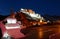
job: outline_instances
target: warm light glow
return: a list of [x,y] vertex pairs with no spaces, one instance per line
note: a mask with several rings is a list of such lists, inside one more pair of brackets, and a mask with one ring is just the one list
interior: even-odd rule
[[58,31],[60,34],[60,26],[58,26]]
[[42,20],[39,21],[42,22]]
[[33,21],[33,25],[36,25],[38,23],[34,22]]
[[41,27],[39,30],[38,36],[39,34],[39,38],[43,38],[43,29]]
[[33,10],[29,9],[29,11],[28,9],[29,13],[33,14]]

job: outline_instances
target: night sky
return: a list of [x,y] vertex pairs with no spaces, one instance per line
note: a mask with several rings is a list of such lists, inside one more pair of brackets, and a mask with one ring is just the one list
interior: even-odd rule
[[10,10],[12,7],[14,11],[18,11],[20,8],[24,8],[31,9],[42,15],[46,14],[53,15],[60,15],[60,0],[0,0],[0,15],[9,15],[10,14]]

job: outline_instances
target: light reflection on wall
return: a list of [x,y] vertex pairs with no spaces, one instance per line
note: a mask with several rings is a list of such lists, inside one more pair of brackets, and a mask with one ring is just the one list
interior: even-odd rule
[[43,38],[43,28],[39,28],[38,32],[39,30],[38,34],[39,38]]
[[60,26],[58,26],[58,33],[60,33]]

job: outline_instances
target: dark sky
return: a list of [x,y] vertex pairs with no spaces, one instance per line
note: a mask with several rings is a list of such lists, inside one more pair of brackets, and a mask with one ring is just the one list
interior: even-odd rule
[[10,13],[10,9],[13,8],[15,12],[16,10],[17,12],[20,8],[24,8],[31,9],[37,12],[38,13],[42,14],[43,16],[43,14],[56,15],[60,15],[60,0],[0,0],[0,15],[9,15]]

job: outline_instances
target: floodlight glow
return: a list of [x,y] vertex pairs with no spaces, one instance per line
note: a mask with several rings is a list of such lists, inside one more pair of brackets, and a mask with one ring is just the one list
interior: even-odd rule
[[21,10],[24,10],[22,7]]
[[20,26],[15,26],[14,27],[10,26],[12,27],[6,26],[6,29],[13,29],[20,28]]
[[31,17],[36,18],[41,18],[41,16],[37,14],[30,14]]
[[12,23],[16,23],[16,19],[13,19],[9,18],[8,20],[7,18],[7,23],[10,23],[8,24]]

